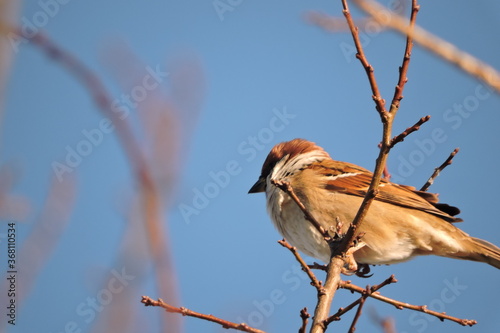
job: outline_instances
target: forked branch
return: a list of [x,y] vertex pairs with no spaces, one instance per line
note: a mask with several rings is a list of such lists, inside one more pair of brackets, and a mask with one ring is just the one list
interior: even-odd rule
[[300,264],[303,271],[307,274],[311,281],[311,285],[315,287],[317,289],[318,293],[322,293],[324,288],[323,289],[322,282],[318,280],[313,272],[300,255],[295,247],[291,246],[285,239],[282,240],[278,241],[279,244],[291,251],[295,258],[299,263]]
[[410,134],[420,129],[420,126],[426,122],[430,120],[430,116],[428,115],[424,117],[423,117],[416,123],[412,126],[408,128],[400,134],[399,135],[394,137],[389,144],[390,148],[394,147],[397,143],[404,141],[405,138]]
[[[328,266],[325,287],[325,292],[324,297],[318,297],[318,302],[315,310],[311,333],[320,333],[326,330],[326,320],[329,314],[331,303],[336,290],[340,282],[341,269],[344,263],[343,257],[354,242],[357,236],[356,231],[362,223],[367,213],[369,208],[377,193],[377,189],[380,183],[390,149],[393,122],[399,107],[399,101],[401,100],[404,87],[406,80],[406,70],[409,64],[412,41],[410,36],[407,37],[407,47],[404,55],[397,87],[395,94],[396,103],[397,107],[392,106],[389,113],[385,107],[385,100],[381,97],[377,82],[375,78],[373,67],[369,63],[363,50],[362,44],[359,37],[358,29],[355,25],[349,10],[347,0],[341,0],[343,8],[343,12],[348,24],[357,52],[357,57],[365,69],[372,92],[372,97],[375,103],[376,109],[379,114],[383,127],[381,145],[372,180],[361,205],[350,227],[338,246],[334,251],[332,248],[331,258]],[[412,10],[411,21],[415,22],[418,9],[417,0],[412,0]]]
[[380,289],[387,285],[392,283],[396,283],[397,281],[394,276],[395,275],[391,275],[388,279],[385,280],[381,283],[372,287],[367,287],[364,292],[362,297],[361,297],[349,305],[344,308],[340,308],[336,313],[328,318],[326,322],[328,324],[332,322],[333,321],[338,321],[342,315],[346,313],[356,306],[360,304],[363,300],[363,299],[367,297],[371,294],[378,291]]
[[461,50],[452,44],[434,35],[422,28],[408,23],[407,19],[391,11],[373,0],[354,0],[357,6],[374,18],[380,24],[390,28],[406,36],[410,37],[421,46],[452,64],[455,65],[467,73],[483,81],[500,93],[500,72],[491,66],[481,61],[468,53]]

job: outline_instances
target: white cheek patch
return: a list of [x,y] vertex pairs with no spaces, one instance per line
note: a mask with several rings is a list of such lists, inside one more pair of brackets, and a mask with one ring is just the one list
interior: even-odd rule
[[268,177],[267,182],[269,183],[266,185],[269,185],[271,179],[278,179],[283,178],[281,174],[284,173],[283,170],[284,169],[283,167],[286,162],[287,162],[289,155],[286,155],[275,165],[271,173]]
[[297,155],[290,159],[288,155],[284,156],[274,167],[270,175],[270,179],[277,180],[284,179],[293,174],[299,171],[305,167],[315,162],[320,162],[329,157],[329,156],[326,152],[319,150],[314,150],[307,153]]

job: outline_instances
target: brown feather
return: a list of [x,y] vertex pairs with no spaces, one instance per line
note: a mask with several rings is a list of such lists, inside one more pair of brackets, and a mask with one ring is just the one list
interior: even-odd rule
[[[460,212],[458,208],[441,203],[438,203],[438,195],[426,192],[418,191],[413,187],[395,184],[385,180],[381,180],[378,193],[375,199],[381,201],[407,208],[421,210],[444,219],[449,222],[459,222],[463,219],[452,217]],[[312,164],[311,168],[322,174],[324,177],[331,178],[326,180],[324,184],[324,188],[333,192],[338,192],[361,197],[365,196],[370,184],[372,177],[372,173],[366,169],[347,163],[342,163],[332,160],[325,160],[320,163]]]

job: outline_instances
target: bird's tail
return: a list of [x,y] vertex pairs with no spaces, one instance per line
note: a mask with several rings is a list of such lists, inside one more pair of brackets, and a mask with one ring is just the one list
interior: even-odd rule
[[500,269],[500,248],[491,243],[477,238],[471,237],[468,240],[470,252],[462,259],[466,259],[476,261],[484,262],[499,269]]

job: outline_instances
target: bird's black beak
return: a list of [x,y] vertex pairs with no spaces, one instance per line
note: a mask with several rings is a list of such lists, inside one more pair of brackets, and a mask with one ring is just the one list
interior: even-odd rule
[[254,193],[265,192],[266,188],[266,180],[265,178],[261,176],[258,180],[251,188],[248,192],[249,193]]

